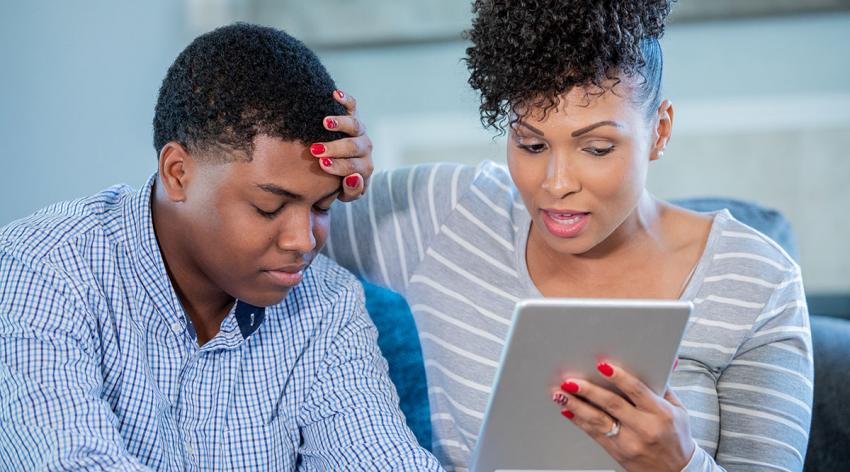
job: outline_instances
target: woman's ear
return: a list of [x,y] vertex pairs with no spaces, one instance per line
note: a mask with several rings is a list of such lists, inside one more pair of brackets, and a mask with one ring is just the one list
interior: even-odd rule
[[672,104],[669,99],[665,99],[658,108],[657,113],[657,120],[655,123],[655,129],[653,135],[655,139],[650,154],[650,160],[657,160],[662,156],[671,137],[673,124],[674,112]]
[[159,154],[159,164],[158,168],[160,181],[166,194],[171,201],[176,202],[183,202],[186,198],[186,187],[190,179],[194,162],[191,156],[182,144],[172,141],[164,145]]

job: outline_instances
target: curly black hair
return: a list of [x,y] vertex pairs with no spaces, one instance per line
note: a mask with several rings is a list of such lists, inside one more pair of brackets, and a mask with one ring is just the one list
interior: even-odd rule
[[302,43],[286,33],[272,28],[243,23],[238,23],[216,29],[200,36],[182,51],[168,70],[160,89],[153,122],[155,148],[158,154],[164,145],[171,141],[179,142],[190,151],[214,152],[228,160],[252,158],[254,136],[263,134],[289,141],[299,141],[305,144],[339,139],[343,134],[325,130],[321,122],[326,115],[345,115],[345,109],[331,97],[336,85],[315,54]]
[[560,103],[559,96],[577,86],[604,92],[612,89],[622,76],[643,78],[632,95],[633,100],[653,111],[659,104],[662,58],[659,42],[673,0],[475,0],[473,7],[474,17],[472,29],[465,34],[472,44],[466,51],[466,62],[470,73],[469,84],[481,93],[480,111],[482,124],[503,133],[506,125],[523,118],[533,109],[542,109],[545,114]]

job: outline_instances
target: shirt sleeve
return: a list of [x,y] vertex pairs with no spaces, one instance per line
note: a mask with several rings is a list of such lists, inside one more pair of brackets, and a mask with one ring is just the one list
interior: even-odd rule
[[433,237],[438,234],[443,223],[453,211],[463,193],[470,187],[476,173],[476,168],[459,164],[437,163],[375,173],[366,194],[355,202],[334,204],[331,211],[331,235],[324,250],[325,254],[347,269],[373,283],[404,293],[410,277],[425,254]]
[[33,270],[7,254],[0,253],[0,372],[0,470],[76,470],[87,471],[110,470],[149,470],[129,454],[116,427],[117,419],[108,404],[99,396],[103,386],[93,340],[95,335],[87,321],[85,312],[72,302],[73,296],[59,277],[45,268]]
[[727,470],[739,472],[771,470],[802,471],[807,447],[812,408],[813,384],[813,358],[809,318],[802,284],[798,268],[781,283],[756,321],[748,338],[743,342],[731,363],[719,376],[717,386],[720,410],[720,439],[715,459],[698,447],[685,472]]
[[377,331],[365,312],[362,291],[358,287],[347,291],[334,308],[334,316],[343,320],[328,350],[325,354],[309,394],[299,416],[302,433],[302,442],[299,452],[304,470],[387,470],[442,471],[438,461],[427,451],[419,446],[413,434],[405,424],[403,413],[399,409],[396,391],[388,376],[387,364],[377,347]]

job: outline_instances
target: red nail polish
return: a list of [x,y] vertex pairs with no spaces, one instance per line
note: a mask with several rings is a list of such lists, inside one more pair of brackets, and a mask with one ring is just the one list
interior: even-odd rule
[[561,411],[561,414],[565,417],[571,420],[574,419],[575,415],[570,411],[565,409]]
[[315,143],[310,146],[310,152],[315,155],[317,155],[325,153],[326,149],[324,145],[320,143]]
[[559,405],[564,406],[568,403],[568,399],[566,395],[562,392],[555,392],[552,398],[553,402]]
[[357,175],[351,175],[345,178],[345,185],[349,187],[354,188],[358,186],[360,179],[361,178]]
[[336,90],[335,92],[337,96],[339,99],[343,99],[345,98],[345,94],[340,90]]
[[335,129],[337,126],[337,121],[331,118],[326,118],[325,123],[326,128],[331,129]]
[[328,167],[332,166],[332,160],[328,158],[322,158],[320,161],[321,165],[324,167]]
[[597,369],[600,373],[606,377],[611,377],[614,373],[613,367],[604,362],[599,362],[601,363],[597,364]]
[[568,393],[573,394],[574,394],[578,393],[580,389],[579,385],[574,382],[570,381],[566,381],[561,384],[561,389]]

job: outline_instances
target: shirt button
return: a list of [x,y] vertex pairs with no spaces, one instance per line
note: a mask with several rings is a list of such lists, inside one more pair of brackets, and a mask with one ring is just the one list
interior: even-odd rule
[[171,328],[174,333],[178,333],[182,332],[183,328],[181,323],[176,321],[175,322],[171,324]]

